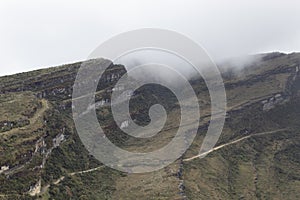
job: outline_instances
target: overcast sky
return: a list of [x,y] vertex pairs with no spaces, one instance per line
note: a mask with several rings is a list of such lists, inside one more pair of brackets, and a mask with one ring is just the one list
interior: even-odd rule
[[289,52],[300,51],[300,1],[294,0],[263,0],[242,1],[238,0],[202,0],[136,0],[60,1],[37,1],[0,0],[0,75],[10,74],[83,60],[102,42],[119,33],[135,29],[149,27],[170,29],[186,35],[193,39],[203,46],[211,56],[215,60],[229,57],[262,52],[277,51]]

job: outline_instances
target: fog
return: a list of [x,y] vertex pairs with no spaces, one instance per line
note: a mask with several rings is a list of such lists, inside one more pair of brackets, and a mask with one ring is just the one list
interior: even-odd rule
[[[176,80],[177,76],[172,76],[169,72],[168,68],[172,68],[173,70],[187,79],[192,78],[197,72],[192,65],[176,55],[169,52],[164,51],[160,50],[146,50],[136,51],[119,58],[114,62],[126,66],[127,70],[132,70],[132,69],[141,65],[148,65],[150,70],[144,70],[148,68],[144,68],[143,70],[137,70],[131,74],[136,78],[141,77],[145,80],[147,77],[152,80],[156,79],[158,81],[162,79],[166,80],[168,82],[176,83],[175,78]],[[154,71],[151,69],[155,69]]]
[[184,34],[198,43],[205,49],[214,61],[218,62],[227,58],[272,51],[291,52],[300,51],[300,2],[293,0],[280,1],[276,0],[261,0],[245,1],[233,0],[219,1],[215,0],[205,1],[191,0],[187,1],[179,0],[142,0],[129,0],[119,1],[115,0],[89,1],[60,1],[56,0],[48,1],[29,0],[23,1],[11,0],[13,1],[0,1],[0,53],[1,57],[0,68],[0,75],[4,75],[68,63],[85,60],[94,49],[104,41],[117,34],[130,30],[147,27],[169,29]]

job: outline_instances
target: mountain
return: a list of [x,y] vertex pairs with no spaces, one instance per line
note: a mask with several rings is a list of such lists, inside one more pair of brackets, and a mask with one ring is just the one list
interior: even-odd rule
[[[252,61],[240,67],[228,62],[220,64],[227,97],[227,114],[224,128],[217,144],[206,157],[200,159],[198,154],[210,120],[210,103],[209,94],[204,81],[198,77],[193,78],[189,81],[198,97],[201,110],[200,124],[194,142],[181,158],[167,167],[151,173],[137,174],[124,173],[104,166],[87,151],[76,131],[72,115],[72,96],[74,81],[82,62],[57,67],[1,77],[0,82],[0,199],[203,199],[300,199],[300,137],[299,133],[300,121],[300,53],[285,54],[281,53],[269,53],[252,56]],[[126,67],[112,63],[100,80],[95,97],[98,102],[96,113],[107,138],[123,149],[140,152],[149,152],[165,146],[176,133],[180,119],[180,108],[175,95],[169,89],[153,84],[146,85],[133,92],[122,88],[126,94],[130,94],[130,108],[131,116],[138,125],[147,125],[150,121],[148,110],[153,105],[159,103],[166,109],[168,116],[164,127],[155,137],[144,139],[137,139],[122,132],[113,120],[110,104],[111,93],[116,83],[122,75],[126,74]],[[101,63],[103,59],[94,61]]]

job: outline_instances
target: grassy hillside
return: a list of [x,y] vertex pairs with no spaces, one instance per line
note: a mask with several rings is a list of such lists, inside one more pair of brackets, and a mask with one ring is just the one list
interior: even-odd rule
[[[274,53],[256,56],[260,59],[237,71],[229,70],[227,64],[220,66],[224,77],[228,103],[227,116],[224,129],[215,150],[203,159],[196,158],[207,129],[210,117],[210,100],[203,79],[194,79],[190,81],[199,99],[201,110],[201,118],[197,136],[192,145],[184,155],[174,163],[161,170],[144,174],[127,174],[105,167],[90,154],[82,144],[75,130],[71,109],[72,88],[80,63],[9,76],[0,78],[0,168],[0,199],[298,199],[300,189],[299,118],[300,78],[299,74],[300,54],[282,54]],[[168,89],[154,85],[148,85],[138,89],[132,98],[130,106],[132,116],[140,126],[149,123],[148,109],[155,103],[161,103],[167,109],[168,119],[163,130],[151,139],[138,139],[128,136],[118,128],[113,120],[110,107],[106,105],[97,109],[97,116],[108,138],[117,145],[127,150],[148,152],[164,146],[172,139],[178,128],[180,113],[176,98]],[[118,79],[111,80],[112,74],[122,76],[126,71],[122,65],[111,65],[100,81],[96,96],[96,100],[109,100],[112,89]]]

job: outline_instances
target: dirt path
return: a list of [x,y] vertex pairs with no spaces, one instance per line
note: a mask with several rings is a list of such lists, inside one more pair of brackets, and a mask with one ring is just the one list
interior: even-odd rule
[[104,166],[99,166],[101,167],[98,167],[91,169],[83,171],[74,172],[69,174],[70,176],[74,176],[74,175],[87,173],[96,171],[100,169],[104,168]]
[[[43,114],[49,109],[49,106],[47,100],[43,99],[42,98],[41,104],[42,102],[42,108],[38,110],[30,120],[30,124],[26,126],[19,128],[15,128],[11,130],[6,132],[0,133],[0,135],[7,135],[16,133],[19,131],[26,130],[32,128],[32,126],[36,124],[38,120],[42,118]],[[4,175],[9,175],[14,173],[22,169],[33,160],[31,158],[31,160],[22,165],[16,167],[3,172],[2,173],[6,174]]]
[[49,109],[49,106],[47,100],[43,99],[41,100],[42,106],[42,108],[38,110],[35,114],[30,120],[30,124],[34,124],[38,121],[37,120],[41,118],[45,112],[45,111]]
[[[104,168],[104,166],[100,166],[100,167],[95,168],[83,171],[80,171],[67,174],[70,176],[73,176],[78,174],[82,174],[96,171],[100,169]],[[58,180],[57,180],[52,183],[56,185],[58,184],[65,179],[65,176],[60,177]]]
[[14,128],[14,129],[4,132],[0,133],[0,135],[6,135],[13,134],[21,130],[26,130],[31,128],[32,126],[32,125],[36,124],[38,120],[42,117],[45,112],[45,111],[49,109],[49,105],[47,101],[48,100],[42,99],[41,102],[42,104],[42,108],[37,111],[32,118],[29,119],[30,123],[30,124],[23,127],[18,128]]
[[209,154],[210,153],[225,147],[231,145],[235,144],[252,137],[263,135],[275,133],[280,132],[288,129],[276,129],[278,130],[264,132],[252,134],[241,138],[227,143],[219,146],[215,147],[212,149],[208,151],[197,155],[190,158],[185,159],[182,161],[186,162],[196,159],[196,158],[200,158],[205,156]]
[[[105,167],[106,166],[101,166],[99,167],[98,167],[87,170],[82,171],[74,172],[68,174],[69,176],[73,176],[78,174],[82,174],[96,171]],[[50,188],[50,184],[49,184],[45,186],[39,191],[41,192],[34,194],[37,195],[41,195],[45,193]],[[54,181],[53,182],[54,185],[57,185],[58,184],[65,179],[65,176],[63,176],[58,179]]]

